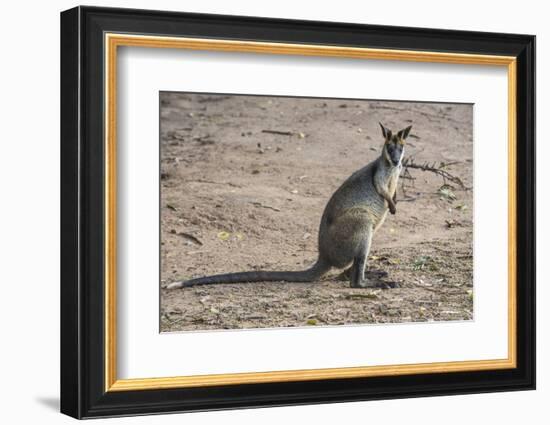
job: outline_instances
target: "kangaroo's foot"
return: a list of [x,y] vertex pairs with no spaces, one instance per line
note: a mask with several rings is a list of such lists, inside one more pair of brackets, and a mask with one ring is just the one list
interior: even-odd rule
[[[364,277],[370,279],[377,279],[384,278],[388,276],[387,272],[383,270],[366,270],[364,273]],[[336,280],[341,281],[350,281],[351,277],[352,266],[348,268],[343,271],[343,272],[336,276]]]
[[375,279],[364,279],[357,280],[351,280],[351,288],[370,288],[391,289],[398,288],[401,286],[398,282],[390,281],[386,282]]
[[378,288],[387,289],[392,289],[401,287],[401,286],[398,282],[390,281],[386,282],[382,281],[380,281],[376,283],[376,285]]
[[350,286],[353,288],[378,288],[378,282],[368,279],[362,279],[358,280],[351,280],[351,282]]

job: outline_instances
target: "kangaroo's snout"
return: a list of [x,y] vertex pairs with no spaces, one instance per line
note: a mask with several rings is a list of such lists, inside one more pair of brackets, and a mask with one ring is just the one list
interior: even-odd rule
[[391,156],[391,161],[394,166],[398,166],[400,162],[400,157]]

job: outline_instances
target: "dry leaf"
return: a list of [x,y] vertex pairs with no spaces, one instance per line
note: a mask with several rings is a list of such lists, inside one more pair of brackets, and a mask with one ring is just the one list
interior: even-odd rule
[[439,188],[438,192],[441,196],[442,199],[444,199],[452,201],[456,200],[456,196],[452,191],[449,186],[445,185],[444,185]]
[[217,236],[220,240],[225,241],[229,239],[231,235],[229,232],[224,231],[217,233]]

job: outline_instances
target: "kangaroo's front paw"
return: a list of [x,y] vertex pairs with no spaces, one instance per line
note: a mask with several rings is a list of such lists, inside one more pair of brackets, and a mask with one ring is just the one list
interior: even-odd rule
[[391,214],[394,215],[396,214],[396,208],[395,204],[390,203],[389,205],[389,209]]

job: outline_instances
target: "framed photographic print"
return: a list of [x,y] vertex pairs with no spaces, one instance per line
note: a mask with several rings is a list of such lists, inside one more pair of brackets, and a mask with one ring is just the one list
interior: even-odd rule
[[61,412],[79,418],[533,389],[535,385],[535,235],[534,36],[88,7],[78,7],[61,13],[61,190],[62,194],[61,369]]

